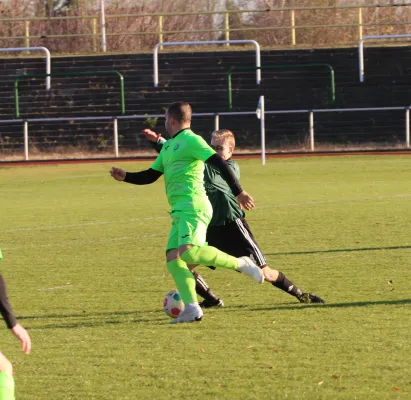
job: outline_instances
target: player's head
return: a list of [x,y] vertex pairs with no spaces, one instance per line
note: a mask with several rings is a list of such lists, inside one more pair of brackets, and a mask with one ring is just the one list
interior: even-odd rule
[[228,160],[232,156],[235,146],[235,139],[234,135],[230,130],[226,129],[220,129],[212,132],[211,139],[211,146],[224,160]]
[[178,132],[182,129],[189,128],[191,124],[192,111],[191,107],[188,103],[184,102],[177,102],[170,105],[167,109],[165,115],[165,127],[167,132],[172,136]]

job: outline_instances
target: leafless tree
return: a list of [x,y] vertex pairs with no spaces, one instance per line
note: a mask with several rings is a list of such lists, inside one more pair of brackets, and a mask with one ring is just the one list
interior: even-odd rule
[[[294,32],[297,46],[328,46],[353,45],[359,38],[359,12],[357,8],[336,8],[343,6],[378,4],[386,4],[388,0],[198,0],[194,1],[182,0],[106,0],[106,21],[108,50],[125,52],[150,50],[161,39],[167,41],[215,40],[224,38],[224,15],[212,15],[207,13],[227,10],[238,11],[246,11],[252,9],[265,10],[261,12],[247,12],[231,13],[229,19],[230,39],[256,39],[263,47],[291,46]],[[9,0],[0,4],[0,42],[3,47],[20,47],[25,45],[25,31],[29,29],[31,46],[46,46],[54,53],[89,53],[97,51],[101,48],[99,22],[99,12],[100,0]],[[363,35],[408,33],[409,29],[411,6],[399,7],[366,7],[362,8]],[[32,18],[41,16],[44,20],[22,21],[1,20],[8,18]],[[295,22],[295,30],[291,29],[292,15]],[[401,0],[392,0],[392,4],[401,4]],[[298,10],[299,7],[309,7],[312,9]],[[174,14],[160,18],[159,14]],[[330,7],[327,9],[313,9],[316,7]],[[84,18],[73,19],[67,18],[75,16]],[[272,9],[283,9],[278,12]]]

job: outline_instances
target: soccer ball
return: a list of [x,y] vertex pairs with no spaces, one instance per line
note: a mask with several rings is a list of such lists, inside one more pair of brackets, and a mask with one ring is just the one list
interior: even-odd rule
[[173,318],[177,318],[181,313],[184,309],[184,304],[178,291],[177,290],[173,290],[166,294],[166,295],[163,302],[163,306],[165,313],[169,316]]

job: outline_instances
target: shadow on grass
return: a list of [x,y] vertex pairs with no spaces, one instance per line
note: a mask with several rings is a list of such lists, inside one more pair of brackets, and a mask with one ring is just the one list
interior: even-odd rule
[[301,310],[313,308],[339,308],[358,307],[362,307],[384,305],[394,306],[411,304],[411,299],[402,299],[400,300],[391,300],[369,301],[358,302],[338,303],[314,304],[306,304],[296,303],[295,305],[291,305],[281,306],[281,305],[266,307],[256,307],[249,310],[255,311],[272,310],[290,310],[301,309]]
[[43,315],[35,316],[37,315],[29,316],[22,316],[16,317],[20,320],[31,319],[41,319],[64,318],[80,318],[85,317],[89,318],[110,315],[114,317],[118,317],[134,315],[145,314],[149,314],[164,313],[164,311],[160,309],[155,310],[131,311],[113,311],[107,312],[89,313],[85,311],[74,314],[51,314]]
[[[86,313],[78,314],[58,315],[54,314],[39,316],[32,316],[20,317],[19,320],[40,319],[44,319],[51,320],[57,318],[83,318],[87,319],[94,318],[98,319],[94,321],[87,320],[77,321],[67,321],[67,323],[58,322],[39,326],[34,326],[31,328],[40,330],[47,329],[64,329],[81,328],[98,327],[123,324],[136,324],[140,323],[162,325],[169,325],[170,319],[164,317],[163,310],[155,310],[153,311],[141,311],[97,313],[89,314]],[[254,307],[242,306],[229,306],[222,309],[212,311],[226,312],[251,311],[262,311],[273,310],[277,311],[288,310],[299,310],[303,311],[308,309],[337,308],[362,307],[384,305],[392,306],[405,305],[411,305],[411,299],[402,299],[400,300],[385,300],[341,303],[311,304],[302,304],[300,303],[283,305]],[[122,319],[115,319],[116,317],[120,318],[134,315],[139,318],[126,320]],[[147,314],[153,315],[149,318]]]
[[[87,312],[72,314],[54,314],[34,316],[24,316],[18,317],[18,320],[35,320],[42,319],[46,320],[61,319],[68,319],[67,323],[58,322],[53,324],[47,324],[39,326],[33,326],[32,329],[56,329],[61,328],[66,329],[75,328],[94,327],[124,324],[147,323],[157,323],[162,322],[167,325],[170,321],[168,318],[164,318],[164,311],[160,309],[159,310],[139,311],[108,312],[94,313],[87,313]],[[74,319],[76,318],[82,319],[77,321],[69,321],[69,319]],[[131,317],[134,316],[137,318],[125,319],[121,317]]]
[[130,321],[118,320],[94,321],[96,322],[88,321],[86,322],[82,321],[64,324],[65,323],[50,324],[44,325],[37,327],[32,327],[31,329],[43,330],[46,329],[64,329],[83,328],[106,327],[110,325],[119,325],[141,323],[149,324],[151,323],[155,323],[155,325],[168,325],[170,321],[168,319],[160,318],[155,318],[151,319],[138,319]]
[[406,245],[404,246],[396,246],[380,247],[358,248],[339,249],[321,250],[306,251],[290,252],[267,253],[264,255],[280,256],[278,255],[297,255],[312,254],[331,253],[346,252],[369,251],[393,250],[406,249],[411,249],[411,245]]

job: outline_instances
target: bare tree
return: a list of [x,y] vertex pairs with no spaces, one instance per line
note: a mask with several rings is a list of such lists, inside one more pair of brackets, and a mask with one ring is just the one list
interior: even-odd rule
[[[160,31],[163,41],[179,41],[212,40],[224,38],[224,15],[206,14],[212,12],[230,10],[243,12],[229,14],[230,39],[254,39],[264,46],[291,46],[294,33],[297,46],[326,46],[353,45],[358,40],[359,30],[358,25],[359,13],[357,8],[336,8],[343,6],[373,4],[379,5],[386,4],[387,0],[198,0],[194,1],[180,0],[106,0],[106,32],[109,51],[140,51],[150,49],[161,40]],[[30,33],[30,46],[45,46],[55,53],[73,52],[77,53],[94,52],[100,50],[99,10],[100,0],[9,0],[0,4],[0,11],[2,18],[23,18],[42,17],[46,20],[34,20],[27,26],[25,21],[0,21],[0,39],[3,47],[19,47],[25,44],[25,32],[28,26]],[[408,33],[409,29],[411,6],[403,7],[400,0],[391,0],[394,7],[366,7],[362,8],[363,35]],[[292,16],[295,20],[295,30],[291,29]],[[76,19],[60,18],[73,16],[84,17]],[[251,9],[258,9],[262,12],[245,12]],[[310,9],[298,10],[299,7],[309,7]],[[315,9],[315,7],[330,7],[327,9]],[[117,15],[131,15],[127,17],[114,17]],[[162,18],[158,14],[165,14]],[[285,9],[279,11],[272,9]]]

